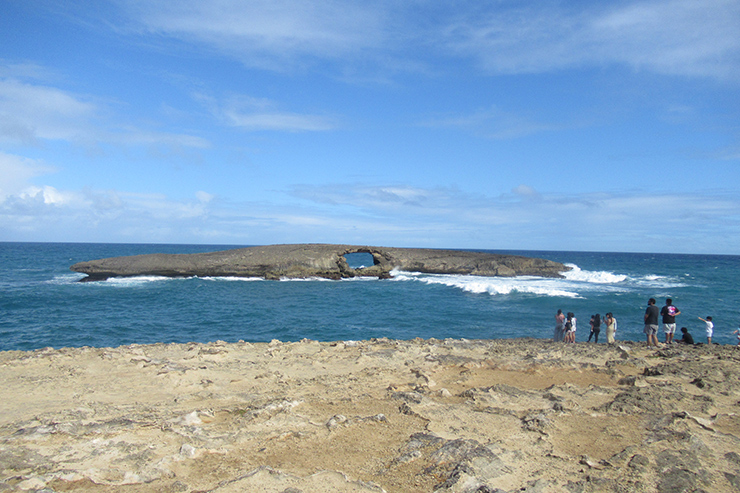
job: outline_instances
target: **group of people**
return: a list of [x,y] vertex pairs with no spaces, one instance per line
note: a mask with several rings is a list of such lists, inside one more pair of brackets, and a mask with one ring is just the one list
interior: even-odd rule
[[[648,346],[659,347],[657,334],[659,327],[659,318],[662,318],[663,329],[665,336],[665,344],[671,344],[675,342],[693,345],[695,343],[693,337],[688,331],[686,327],[681,327],[682,339],[674,339],[677,325],[675,318],[682,313],[673,303],[671,298],[666,298],[664,306],[660,309],[655,305],[656,300],[650,297],[644,317],[644,332],[646,336]],[[714,326],[711,315],[705,318],[697,317],[705,323],[707,344],[712,344]],[[740,334],[740,330],[734,332]],[[740,335],[738,337],[740,345]]]
[[[686,327],[681,327],[681,339],[676,338],[676,317],[682,313],[673,303],[672,298],[666,298],[664,306],[660,309],[655,305],[656,300],[650,297],[644,316],[644,332],[646,336],[648,346],[659,347],[658,337],[659,321],[661,319],[665,336],[665,344],[682,343],[692,345],[696,343]],[[559,308],[555,317],[556,321],[553,340],[556,342],[575,343],[576,325],[576,318],[573,312],[564,313]],[[610,311],[603,318],[597,313],[590,318],[590,330],[588,341],[598,343],[602,325],[606,326],[607,344],[614,344],[617,327],[617,320]],[[705,318],[697,317],[705,323],[707,344],[712,344],[714,326],[711,315]],[[738,346],[740,346],[740,328],[734,332],[738,339]]]
[[[577,320],[573,312],[569,312],[565,315],[559,308],[555,317],[556,321],[553,340],[556,342],[575,343],[576,325]],[[617,320],[610,311],[603,317],[603,323],[606,327],[607,344],[614,344],[617,328]],[[588,342],[593,338],[595,343],[598,343],[599,335],[601,331],[602,319],[600,314],[594,314],[590,320],[590,332]]]

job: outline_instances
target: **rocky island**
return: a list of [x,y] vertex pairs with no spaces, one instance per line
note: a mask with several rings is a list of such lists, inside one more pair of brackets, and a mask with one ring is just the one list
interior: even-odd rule
[[[458,250],[421,249],[322,244],[294,244],[259,246],[217,252],[190,254],[154,254],[109,258],[78,263],[71,266],[71,270],[88,275],[83,281],[103,280],[112,277],[126,277],[144,275],[156,275],[172,277],[209,276],[254,277],[269,279],[318,277],[332,279],[348,278],[361,276],[387,278],[393,269],[440,274],[461,274],[510,277],[525,275],[548,277],[558,277],[569,268],[560,263],[538,258]],[[356,269],[349,266],[344,255],[366,252],[372,256],[374,265]]]
[[114,348],[66,348],[0,352],[0,381],[4,382],[0,418],[0,492],[94,492],[106,493],[213,492],[321,493],[332,492],[442,493],[737,492],[740,488],[740,349],[732,346],[668,346],[655,350],[633,341],[611,346],[600,344],[565,344],[539,340],[375,340],[370,341],[234,343],[128,345]]

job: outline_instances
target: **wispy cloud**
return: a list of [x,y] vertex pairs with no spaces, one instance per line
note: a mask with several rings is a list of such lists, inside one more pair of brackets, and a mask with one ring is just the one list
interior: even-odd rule
[[[731,191],[699,192],[690,195],[658,194],[644,192],[578,193],[566,194],[541,192],[523,183],[508,193],[493,197],[467,194],[454,188],[423,189],[398,186],[351,186],[338,184],[333,186],[295,188],[292,192],[296,197],[319,204],[330,204],[343,213],[365,218],[374,218],[379,224],[392,223],[410,228],[416,241],[428,241],[433,244],[450,240],[452,230],[460,244],[451,246],[487,246],[491,248],[512,248],[522,244],[524,248],[562,250],[567,248],[622,251],[625,245],[636,245],[646,251],[685,251],[702,252],[735,251],[730,239],[740,232],[740,200]],[[714,238],[708,241],[720,224],[728,239]],[[665,229],[672,221],[681,227]],[[401,200],[405,195],[412,196],[414,200]]]
[[[40,145],[45,141],[63,141],[76,144],[91,145],[102,143],[110,143],[130,145],[159,145],[173,147],[205,148],[211,146],[207,140],[199,136],[152,130],[128,121],[126,117],[117,114],[114,105],[92,96],[77,94],[60,88],[38,83],[32,76],[42,71],[38,67],[14,66],[0,66],[10,77],[0,77],[0,142],[13,145]],[[28,80],[24,80],[23,75],[29,75]]]
[[266,130],[295,132],[332,130],[337,126],[336,119],[328,116],[292,112],[281,110],[275,102],[262,98],[256,98],[244,96],[231,96],[222,101],[212,97],[199,94],[194,97],[207,106],[213,115],[223,124],[249,131],[257,131]]
[[194,0],[184,0],[177,2],[126,1],[119,2],[123,11],[145,32],[177,39],[192,44],[205,46],[241,60],[249,65],[278,69],[286,65],[310,63],[310,59],[335,59],[377,47],[382,41],[383,12],[377,6],[361,2],[331,0],[300,2],[285,0],[261,0],[246,2],[235,0],[221,0],[205,3]]
[[42,161],[0,152],[0,202],[9,196],[20,192],[30,186],[32,178],[54,172],[53,168],[47,165]]
[[81,140],[91,127],[91,123],[98,117],[98,107],[93,103],[56,88],[25,83],[15,79],[0,79],[0,131],[0,138],[7,142],[34,143],[39,139],[60,140]]
[[57,238],[61,241],[132,241],[145,237],[153,240],[172,241],[181,234],[188,235],[188,231],[206,226],[209,222],[210,194],[198,192],[192,200],[174,200],[162,194],[145,194],[111,190],[62,190],[49,186],[31,186],[0,201],[0,227],[3,231],[0,240],[15,239],[25,240]]
[[549,123],[539,122],[534,119],[521,114],[516,114],[494,107],[478,110],[473,113],[432,117],[420,123],[420,126],[444,128],[455,128],[473,133],[481,137],[498,140],[514,139],[543,132],[560,130],[565,126]]
[[498,3],[496,12],[468,12],[447,27],[443,38],[448,47],[457,53],[477,59],[483,68],[493,73],[507,74],[534,73],[571,68],[624,64],[639,70],[646,70],[664,74],[697,76],[737,80],[740,76],[740,6],[735,0],[709,0],[702,2],[687,0],[655,0],[646,2],[597,3],[573,5],[561,2]]
[[340,1],[336,0],[295,2],[287,0],[241,2],[237,0],[218,0],[207,4],[193,0],[174,2],[120,0],[119,5],[137,31],[183,42],[239,59],[247,65],[279,70],[308,66],[328,60],[347,65],[375,63],[389,70],[437,71],[440,55],[475,59],[484,70],[496,74],[538,73],[580,67],[600,67],[616,64],[663,74],[697,76],[736,80],[740,77],[740,5],[734,0],[658,0],[611,3],[526,2],[462,3],[410,3]]
[[[0,239],[30,240],[48,237],[51,233],[61,241],[130,241],[144,237],[152,241],[203,242],[256,244],[305,241],[346,242],[400,246],[444,246],[456,248],[509,248],[526,249],[623,251],[626,244],[645,251],[723,253],[736,251],[734,240],[740,233],[740,202],[735,193],[717,191],[692,194],[650,194],[642,191],[626,193],[568,194],[541,192],[523,183],[508,193],[494,197],[468,194],[454,188],[420,188],[399,184],[382,186],[336,184],[322,187],[302,186],[291,190],[295,201],[229,202],[200,190],[191,199],[175,200],[162,194],[142,194],[110,190],[61,190],[47,186],[32,186],[0,201]],[[724,235],[714,236],[720,225]]]

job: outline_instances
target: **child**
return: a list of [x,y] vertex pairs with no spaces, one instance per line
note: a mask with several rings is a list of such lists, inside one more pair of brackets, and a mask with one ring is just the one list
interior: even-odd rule
[[694,341],[693,338],[686,327],[681,327],[681,331],[683,335],[681,340],[680,338],[677,342],[686,344],[690,345],[694,345]]
[[571,317],[571,332],[570,336],[571,340],[570,339],[571,344],[576,342],[575,338],[576,334],[576,318],[575,316],[572,312],[570,313]]
[[706,328],[707,344],[710,345],[712,344],[713,328],[712,316],[707,316],[706,319],[699,317],[698,318],[706,323]]

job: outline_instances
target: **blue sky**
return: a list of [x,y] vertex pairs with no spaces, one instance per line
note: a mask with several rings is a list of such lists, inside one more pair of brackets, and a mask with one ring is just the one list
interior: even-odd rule
[[46,241],[255,244],[315,242],[446,248],[573,250],[740,254],[740,3],[736,0],[558,1],[235,1],[73,1],[1,0],[0,5],[0,241]]

